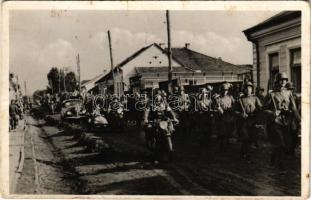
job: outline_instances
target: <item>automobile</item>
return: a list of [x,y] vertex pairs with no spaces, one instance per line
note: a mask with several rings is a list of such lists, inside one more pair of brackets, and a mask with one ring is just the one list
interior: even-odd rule
[[65,100],[62,102],[61,109],[61,119],[62,121],[73,122],[82,122],[83,118],[84,120],[86,115],[86,110],[81,99],[68,99],[70,100]]

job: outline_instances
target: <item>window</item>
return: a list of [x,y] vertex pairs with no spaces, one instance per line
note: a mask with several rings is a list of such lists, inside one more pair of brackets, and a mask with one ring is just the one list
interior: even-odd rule
[[269,55],[269,64],[270,80],[270,88],[273,88],[276,76],[279,72],[279,55],[278,53],[274,53]]
[[291,79],[293,83],[296,90],[296,92],[300,93],[301,91],[301,50],[299,47],[298,49],[294,49],[290,51],[290,61],[291,75]]

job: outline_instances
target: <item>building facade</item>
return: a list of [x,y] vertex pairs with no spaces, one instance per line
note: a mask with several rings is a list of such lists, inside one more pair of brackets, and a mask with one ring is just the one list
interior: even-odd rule
[[[235,65],[224,61],[220,58],[211,57],[189,49],[189,44],[181,48],[172,48],[172,57],[173,79],[178,79],[182,86],[187,85],[202,85],[207,83],[211,83],[227,81],[234,81],[242,79],[246,73],[251,73],[251,68],[243,66]],[[153,88],[159,88],[159,82],[168,81],[168,63],[167,50],[163,48],[158,44],[154,43],[139,50],[127,58],[114,68],[119,70],[118,76],[114,78],[116,88],[115,95],[120,93],[117,88],[121,88],[121,90],[128,92],[134,92],[142,89]],[[99,85],[112,85],[112,77],[110,73],[95,83]]]
[[293,82],[297,92],[301,92],[301,11],[286,11],[278,14],[261,23],[246,30],[244,32],[248,40],[253,43],[253,59],[254,79],[257,86],[261,86],[267,90],[272,89],[275,81],[275,75],[279,72],[286,72],[289,77],[289,81]]

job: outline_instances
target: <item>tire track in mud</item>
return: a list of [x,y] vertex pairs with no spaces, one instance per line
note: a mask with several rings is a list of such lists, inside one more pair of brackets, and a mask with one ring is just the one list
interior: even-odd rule
[[34,172],[34,182],[35,184],[31,187],[35,187],[34,193],[39,194],[75,194],[79,193],[77,188],[79,188],[79,182],[75,180],[76,175],[70,170],[69,166],[62,157],[58,150],[57,150],[49,140],[43,128],[44,123],[41,119],[39,122],[31,117],[29,117],[28,130],[29,130],[28,135],[31,146],[33,164]]

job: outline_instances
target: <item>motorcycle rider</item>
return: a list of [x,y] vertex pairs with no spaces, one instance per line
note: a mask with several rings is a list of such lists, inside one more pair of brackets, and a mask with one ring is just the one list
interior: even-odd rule
[[124,128],[124,118],[123,120],[124,114],[124,107],[122,103],[121,103],[119,98],[116,95],[112,97],[112,101],[109,103],[108,112],[107,112],[109,116],[109,122],[111,122],[111,125],[114,130],[118,130],[122,132],[123,132]]
[[239,131],[240,133],[241,149],[240,154],[241,158],[245,159],[250,160],[250,147],[251,143],[256,143],[257,141],[257,133],[256,128],[258,112],[262,109],[262,105],[258,97],[253,94],[253,85],[251,82],[247,82],[244,84],[244,88],[242,96],[239,98],[239,102],[237,104],[237,110],[236,112],[240,118],[240,122],[241,126]]
[[[157,102],[152,105],[153,101],[148,101],[146,107],[144,111],[144,121],[145,127],[149,122],[150,121],[155,121],[160,119],[161,118],[168,118],[173,120],[168,120],[168,128],[170,132],[173,132],[174,130],[173,122],[177,123],[179,122],[175,114],[167,102],[165,102],[162,98],[158,98],[159,101]],[[145,139],[147,148],[152,148],[152,144],[154,140],[155,136],[155,132],[154,127],[149,127],[151,128],[146,128],[145,133]]]
[[291,121],[295,120],[300,123],[300,115],[297,109],[295,101],[291,91],[286,89],[286,85],[288,78],[286,73],[282,72],[277,74],[276,79],[276,84],[274,90],[268,95],[267,100],[265,106],[265,112],[269,118],[268,129],[268,134],[273,147],[271,158],[271,164],[276,165],[279,169],[281,174],[286,173],[283,162],[284,160],[285,153],[289,151],[293,143],[290,130],[292,125]]

